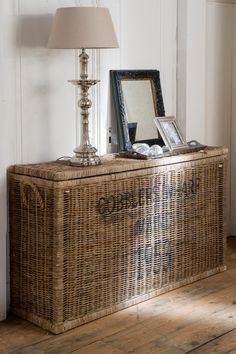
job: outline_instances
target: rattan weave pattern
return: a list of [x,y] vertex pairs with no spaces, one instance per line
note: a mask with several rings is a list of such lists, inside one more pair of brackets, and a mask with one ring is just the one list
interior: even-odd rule
[[224,269],[225,236],[226,228],[226,155],[147,169],[138,170],[106,176],[54,182],[39,178],[9,172],[11,263],[11,307],[14,312],[55,333],[63,332],[73,327],[143,300],[160,293]]

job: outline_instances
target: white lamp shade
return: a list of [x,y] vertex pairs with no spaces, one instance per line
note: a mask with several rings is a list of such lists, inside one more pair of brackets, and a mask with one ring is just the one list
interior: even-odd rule
[[107,8],[95,7],[66,7],[57,9],[54,19],[48,43],[49,48],[65,49],[96,48],[117,48],[118,44],[109,10]]

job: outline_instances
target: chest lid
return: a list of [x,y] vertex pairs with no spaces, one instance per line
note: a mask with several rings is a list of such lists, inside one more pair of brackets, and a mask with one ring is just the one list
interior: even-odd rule
[[164,156],[159,158],[146,160],[142,160],[126,158],[122,158],[115,154],[108,154],[101,157],[102,164],[97,166],[79,167],[72,166],[66,161],[55,161],[43,163],[15,165],[9,168],[10,173],[40,178],[53,181],[62,181],[90,177],[126,172],[154,167],[158,167],[185,162],[214,157],[227,154],[227,148],[215,147],[208,147],[202,151],[187,153],[183,153],[172,156]]

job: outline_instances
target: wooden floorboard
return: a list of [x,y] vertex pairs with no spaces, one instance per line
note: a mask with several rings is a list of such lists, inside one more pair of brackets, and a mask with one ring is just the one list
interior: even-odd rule
[[206,344],[199,347],[192,351],[193,354],[197,354],[210,353],[208,354],[215,353],[221,354],[224,353],[236,353],[236,330],[234,329],[222,335]]
[[11,316],[5,321],[0,323],[0,354],[116,354],[127,354],[133,353],[140,354],[163,353],[169,354],[198,353],[219,353],[223,354],[230,353],[236,353],[236,238],[229,238],[228,242],[227,261],[228,270],[210,277],[180,288],[119,312],[84,325],[60,335],[53,335],[34,325],[15,316]]

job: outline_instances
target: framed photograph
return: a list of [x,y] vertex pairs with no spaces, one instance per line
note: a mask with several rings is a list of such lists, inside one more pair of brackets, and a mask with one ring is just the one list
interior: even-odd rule
[[188,146],[181,133],[177,124],[176,119],[175,117],[171,116],[169,117],[155,117],[154,120],[155,123],[163,140],[165,144],[169,149],[170,151],[174,150],[188,147]]

